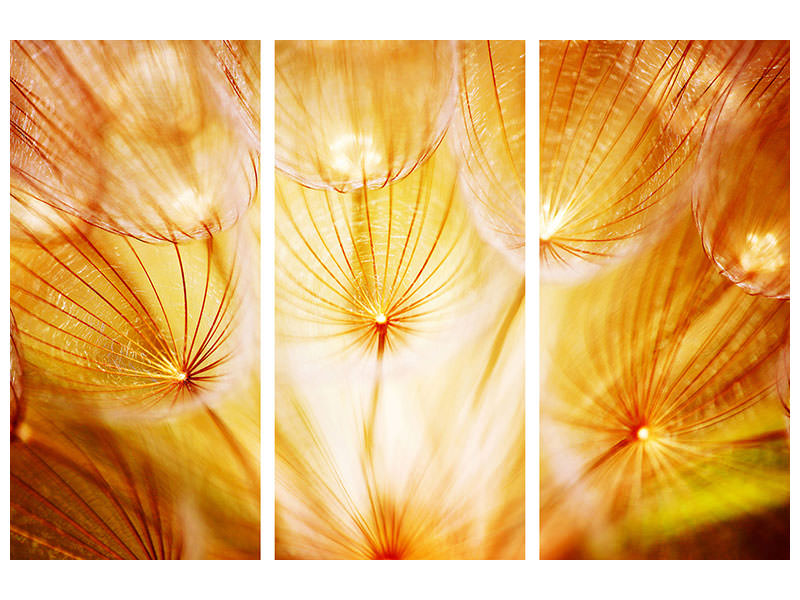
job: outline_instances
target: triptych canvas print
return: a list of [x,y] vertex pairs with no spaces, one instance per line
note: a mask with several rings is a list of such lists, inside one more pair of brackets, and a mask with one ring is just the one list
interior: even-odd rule
[[[14,41],[10,42],[10,559],[789,559],[789,41],[357,41],[113,41]],[[526,228],[526,154],[539,148],[530,170],[539,190]],[[525,247],[538,230],[538,258]],[[528,287],[540,309],[526,311]],[[274,65],[261,53],[274,44]]]

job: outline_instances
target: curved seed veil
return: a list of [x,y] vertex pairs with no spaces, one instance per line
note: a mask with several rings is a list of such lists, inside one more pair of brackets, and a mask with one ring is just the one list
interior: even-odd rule
[[206,41],[215,54],[219,68],[227,81],[230,92],[235,99],[239,114],[252,138],[252,142],[257,149],[260,144],[260,41],[244,41],[227,40],[223,41]]
[[11,553],[15,558],[46,559],[171,559],[197,557],[198,547],[187,539],[187,518],[193,518],[181,509],[176,497],[145,454],[139,454],[124,446],[108,431],[88,428],[70,429],[36,416],[31,430],[13,441],[11,447]]
[[[58,244],[43,244],[32,231],[27,242],[12,244],[11,260],[15,275],[11,288],[11,305],[17,318],[19,338],[26,356],[26,393],[29,399],[79,418],[87,411],[125,417],[156,418],[207,403],[215,403],[250,358],[241,349],[248,327],[245,322],[253,310],[241,307],[247,296],[237,292],[240,273],[250,267],[248,253],[242,252],[236,236],[218,235],[187,244],[152,245],[92,228],[86,232],[67,217],[49,222],[60,239]],[[14,225],[26,232],[22,221]]]
[[693,166],[707,116],[730,76],[729,47],[711,42],[599,42],[542,42],[540,49],[540,259],[546,275],[554,277],[579,274],[590,269],[591,263],[602,264],[638,249],[648,233],[659,231],[684,201],[682,195],[670,193],[685,181]]
[[728,278],[749,293],[778,298],[789,298],[789,42],[774,42],[742,47],[735,56],[736,75],[726,88],[706,130],[700,154],[699,172],[695,179],[692,198],[695,217],[707,255]]
[[253,126],[239,116],[242,106],[252,108],[253,94],[237,93],[240,77],[225,74],[211,48],[200,42],[13,42],[11,60],[11,195],[23,199],[35,198],[113,232],[151,241],[173,241],[203,237],[233,225],[249,206],[256,191],[259,153],[257,139],[247,133]]
[[507,253],[518,267],[524,267],[525,224],[525,43],[520,41],[482,41],[463,43],[459,74],[460,96],[460,110],[454,117],[453,128],[463,160],[461,172],[469,192],[464,195],[476,216],[482,233],[490,243]]
[[376,188],[401,179],[426,160],[441,141],[452,116],[456,92],[455,69],[457,49],[454,42],[434,41],[277,41],[276,46],[276,166],[305,186],[347,192],[363,187]]

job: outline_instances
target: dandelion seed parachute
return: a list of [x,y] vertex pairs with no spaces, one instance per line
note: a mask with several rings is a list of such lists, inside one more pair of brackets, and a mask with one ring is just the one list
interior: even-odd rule
[[[173,241],[206,237],[235,223],[251,202],[257,186],[258,145],[240,114],[241,98],[226,76],[211,48],[200,42],[13,42],[11,56],[11,196],[26,202],[35,198],[112,232],[151,241]],[[245,94],[245,107],[253,100],[252,91]]]
[[466,345],[442,368],[421,360],[414,370],[387,375],[382,381],[380,404],[373,414],[371,382],[357,379],[321,388],[301,379],[287,380],[280,377],[276,397],[276,555],[280,558],[447,559],[472,558],[522,558],[524,545],[524,468],[522,368],[523,321],[520,300],[506,304],[505,296],[498,295],[485,308],[490,315],[481,333],[498,342],[490,347]]
[[[563,554],[580,539],[590,539],[578,552],[592,554],[594,543],[606,557],[620,551],[618,544],[636,554],[696,527],[777,507],[788,500],[788,442],[776,390],[776,361],[788,331],[788,303],[748,296],[718,274],[702,252],[695,229],[687,214],[664,240],[626,264],[585,284],[555,294],[556,286],[543,289],[543,313],[560,320],[559,338],[541,341],[554,360],[542,385],[542,555]],[[591,513],[594,524],[581,520]],[[637,435],[644,426],[648,436]],[[716,559],[727,552],[720,547]],[[594,299],[589,309],[585,298]]]
[[[734,54],[735,76],[726,87],[707,128],[700,153],[699,172],[693,187],[693,209],[706,253],[724,275],[749,293],[778,298],[789,298],[789,42],[774,42],[741,48]],[[749,60],[741,65],[743,54]]]
[[463,43],[459,71],[460,107],[453,119],[454,139],[460,151],[463,162],[461,174],[469,192],[464,195],[477,219],[482,235],[494,246],[507,253],[518,267],[524,267],[525,227],[525,43],[520,41],[475,41]]
[[334,364],[371,365],[385,354],[387,361],[413,361],[418,351],[438,345],[439,351],[470,335],[479,319],[475,291],[488,275],[489,261],[483,259],[476,245],[477,240],[463,204],[459,201],[455,167],[448,149],[442,145],[433,158],[402,181],[378,190],[363,189],[346,194],[307,189],[278,174],[276,178],[276,270],[279,274],[276,291],[277,331],[282,343],[295,348],[293,362],[305,371],[310,363],[318,366],[317,373]]
[[35,415],[27,434],[11,441],[11,559],[157,559],[197,558],[201,546],[189,533],[192,528],[189,521],[195,518],[190,509],[184,507],[146,455],[132,452],[130,447],[123,447],[109,431],[91,428],[67,428]]
[[12,213],[12,227],[29,233],[28,242],[12,244],[11,259],[15,275],[11,287],[11,298],[26,359],[26,395],[28,400],[58,411],[65,418],[82,418],[88,412],[114,418],[161,418],[208,403],[214,404],[253,358],[241,350],[250,341],[247,321],[253,313],[247,295],[237,293],[240,274],[250,269],[248,256],[235,230],[186,244],[151,245],[93,228],[84,232],[72,218],[61,212],[61,220],[49,221],[60,239],[58,244],[43,243]]
[[541,42],[540,47],[540,260],[545,278],[575,277],[620,256],[636,251],[652,232],[656,234],[682,204],[681,196],[670,192],[685,181],[693,163],[705,119],[718,90],[715,84],[725,67],[709,61],[712,44],[692,42]]
[[276,166],[305,186],[347,192],[363,187],[377,188],[405,177],[428,158],[440,142],[450,121],[454,107],[456,90],[455,71],[457,49],[454,42],[430,41],[305,41],[299,42],[277,41],[276,46]]

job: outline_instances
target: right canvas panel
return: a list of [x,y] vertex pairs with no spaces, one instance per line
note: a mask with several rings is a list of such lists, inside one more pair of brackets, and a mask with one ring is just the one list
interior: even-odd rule
[[789,559],[789,42],[545,41],[540,43],[540,429],[540,554],[542,558]]

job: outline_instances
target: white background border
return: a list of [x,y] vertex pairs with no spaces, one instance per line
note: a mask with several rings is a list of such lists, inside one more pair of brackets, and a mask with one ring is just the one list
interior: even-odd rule
[[[9,537],[0,533],[0,589],[11,598],[219,598],[387,598],[546,598],[723,598],[796,597],[800,591],[791,561],[538,561],[538,254],[535,243],[529,245],[527,265],[526,364],[526,557],[525,561],[406,562],[274,561],[274,206],[273,200],[274,126],[274,39],[525,39],[527,43],[527,139],[528,239],[536,240],[538,194],[538,39],[621,38],[632,39],[685,38],[792,39],[799,19],[789,5],[763,1],[700,3],[696,1],[638,2],[510,2],[506,0],[466,1],[434,4],[433,0],[304,2],[295,0],[248,2],[229,0],[213,3],[200,2],[136,1],[126,3],[16,0],[0,12],[7,35],[1,76],[7,83],[9,39],[116,39],[201,38],[260,39],[262,43],[262,311],[262,468],[262,561],[200,561],[173,563],[8,561]],[[9,523],[8,476],[3,474],[0,522]],[[0,216],[0,239],[9,240],[8,204]],[[0,263],[2,279],[8,289],[8,254]],[[795,516],[800,489],[795,484],[791,512]],[[5,137],[0,162],[7,164],[9,143]],[[7,319],[0,319],[2,339],[8,339]],[[792,258],[797,257],[798,234],[792,236]],[[796,372],[798,351],[791,353],[791,373]],[[9,465],[8,446],[2,445],[3,465]],[[798,549],[797,526],[792,528],[792,547]],[[797,151],[791,161],[791,174],[797,173]],[[6,310],[9,295],[0,292],[1,306]],[[792,130],[792,148],[798,148],[796,126]],[[792,97],[792,112],[797,113],[797,92]],[[3,169],[3,185],[7,187],[9,170]]]

